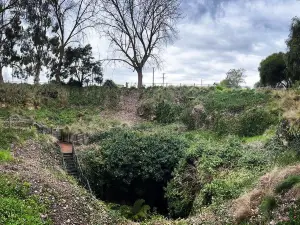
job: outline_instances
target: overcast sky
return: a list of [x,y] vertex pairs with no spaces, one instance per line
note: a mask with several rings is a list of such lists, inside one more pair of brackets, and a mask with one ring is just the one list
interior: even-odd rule
[[[242,68],[246,69],[246,85],[251,86],[259,80],[258,67],[261,60],[273,53],[281,51],[286,51],[286,46],[285,41],[288,37],[291,20],[294,16],[300,16],[300,0],[183,0],[182,9],[185,15],[178,25],[179,31],[179,39],[164,49],[162,53],[162,58],[164,61],[164,67],[160,70],[156,70],[155,75],[155,83],[162,83],[162,73],[166,73],[166,83],[178,84],[182,83],[189,84],[200,84],[202,79],[203,84],[212,84],[220,81],[225,78],[227,71],[233,68]],[[104,79],[112,79],[119,84],[132,83],[137,83],[137,74],[133,71],[122,64],[118,65],[111,64],[109,65],[104,65]],[[92,44],[95,56],[102,58],[109,58],[109,49],[107,40],[100,38],[96,34],[90,36],[88,41]],[[146,68],[144,71],[144,83],[152,83],[152,68]]]
[[[179,38],[174,44],[167,46],[163,52],[164,66],[162,70],[155,73],[157,83],[162,82],[162,73],[166,73],[166,82],[178,84],[181,83],[196,83],[200,84],[202,79],[204,84],[212,84],[225,78],[227,71],[232,68],[245,68],[247,77],[246,84],[251,86],[259,80],[258,67],[261,60],[273,53],[286,50],[285,40],[287,39],[292,17],[300,15],[300,1],[294,0],[183,0],[182,7],[186,17],[180,21],[179,28]],[[104,72],[105,79],[112,79],[121,84],[126,82],[133,83],[137,82],[137,77],[136,73],[122,65],[107,65]],[[107,57],[107,42],[103,39],[93,42],[94,49],[100,52],[100,56],[103,58]],[[152,68],[147,68],[144,73],[144,83],[152,83]]]

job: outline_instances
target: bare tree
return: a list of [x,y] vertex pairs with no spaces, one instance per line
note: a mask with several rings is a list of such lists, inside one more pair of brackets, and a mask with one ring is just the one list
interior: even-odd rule
[[107,38],[109,39],[114,50],[114,58],[107,60],[123,62],[128,65],[136,71],[138,75],[138,88],[142,87],[143,83],[143,69],[146,63],[155,63],[158,67],[160,63],[159,48],[164,44],[166,44],[176,37],[176,24],[181,15],[180,12],[180,4],[179,0],[101,0],[101,19],[102,31]]
[[53,30],[58,36],[57,44],[54,52],[57,57],[57,61],[53,62],[53,68],[56,81],[59,82],[61,81],[61,74],[65,52],[66,47],[71,43],[79,40],[77,39],[80,35],[84,35],[86,30],[94,27],[97,23],[96,21],[98,13],[97,0],[50,0],[51,10],[52,16],[55,24]]

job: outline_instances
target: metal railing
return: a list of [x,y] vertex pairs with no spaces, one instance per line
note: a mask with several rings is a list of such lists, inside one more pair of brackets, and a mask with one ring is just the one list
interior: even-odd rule
[[88,179],[84,174],[82,168],[78,159],[75,148],[73,142],[72,145],[72,152],[73,156],[77,169],[79,173],[79,180],[86,189],[88,189],[88,190],[92,195],[93,193]]

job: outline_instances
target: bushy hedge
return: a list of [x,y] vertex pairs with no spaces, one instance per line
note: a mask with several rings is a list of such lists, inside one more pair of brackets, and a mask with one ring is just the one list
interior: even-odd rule
[[92,142],[100,144],[100,149],[93,149],[82,153],[81,157],[84,164],[84,168],[91,182],[92,187],[95,193],[103,199],[106,200],[126,203],[131,205],[138,199],[145,199],[147,204],[151,206],[161,207],[164,203],[164,191],[163,189],[171,178],[171,174],[180,159],[183,155],[186,144],[182,139],[174,135],[168,134],[142,134],[142,132],[123,129],[113,129],[113,130],[103,133],[92,138]]

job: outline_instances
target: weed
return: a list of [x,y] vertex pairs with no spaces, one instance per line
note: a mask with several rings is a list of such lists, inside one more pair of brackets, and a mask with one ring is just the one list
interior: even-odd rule
[[0,163],[4,162],[8,162],[13,160],[13,157],[12,157],[9,149],[5,150],[0,149]]
[[298,175],[292,175],[288,177],[282,182],[276,186],[275,191],[277,193],[281,193],[285,191],[289,190],[296,184],[300,182],[300,176]]
[[273,196],[267,195],[269,196],[265,196],[262,201],[259,207],[260,212],[265,218],[266,219],[270,219],[272,210],[274,210],[275,209],[277,205],[276,200]]

